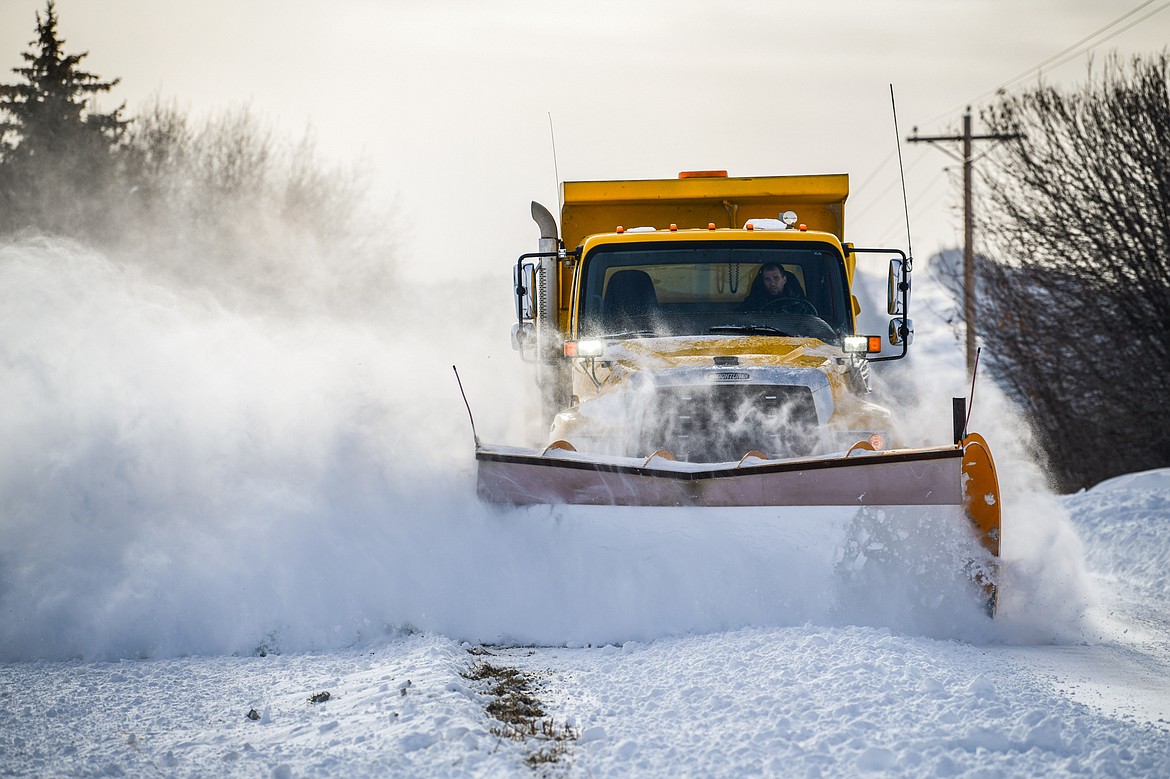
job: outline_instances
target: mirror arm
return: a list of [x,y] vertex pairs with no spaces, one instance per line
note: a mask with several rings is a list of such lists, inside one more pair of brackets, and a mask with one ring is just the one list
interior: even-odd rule
[[899,333],[902,347],[901,353],[884,357],[869,357],[867,362],[875,362],[901,359],[907,356],[908,352],[909,314],[908,306],[909,276],[912,269],[912,258],[905,252],[900,249],[892,248],[866,248],[850,246],[848,251],[858,253],[887,254],[897,255],[902,261],[902,272],[898,287],[902,297],[902,311],[901,315],[902,323]]

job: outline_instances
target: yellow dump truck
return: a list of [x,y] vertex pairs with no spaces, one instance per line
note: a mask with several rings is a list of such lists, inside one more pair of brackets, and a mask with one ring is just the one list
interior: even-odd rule
[[[999,490],[989,449],[981,437],[967,431],[961,401],[956,403],[954,441],[938,447],[904,449],[889,411],[870,399],[869,364],[904,357],[913,338],[908,309],[912,259],[903,250],[860,248],[844,241],[844,207],[848,192],[847,175],[728,177],[724,171],[697,171],[673,179],[564,182],[559,231],[552,213],[534,201],[531,212],[541,232],[537,251],[520,255],[514,270],[516,313],[512,344],[535,369],[540,398],[531,411],[548,438],[535,447],[477,446],[479,496],[487,501],[510,504],[559,503],[672,506],[869,506],[952,505],[964,507],[986,549],[999,554]],[[858,258],[888,259],[888,330],[878,336],[858,332],[857,319],[862,307],[853,289]]]

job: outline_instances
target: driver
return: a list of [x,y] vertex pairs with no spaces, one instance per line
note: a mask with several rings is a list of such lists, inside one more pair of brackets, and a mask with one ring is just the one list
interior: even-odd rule
[[792,273],[784,269],[777,263],[765,263],[753,284],[751,290],[744,302],[746,311],[759,311],[784,299],[808,301],[798,281]]

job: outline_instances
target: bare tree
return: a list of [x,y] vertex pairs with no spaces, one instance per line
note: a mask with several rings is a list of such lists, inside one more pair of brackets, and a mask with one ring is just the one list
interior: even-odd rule
[[1089,486],[1112,475],[1170,465],[1170,230],[1170,89],[1167,54],[1124,61],[1112,58],[1077,91],[1067,92],[1043,85],[1018,93],[1004,95],[982,115],[985,123],[999,132],[1021,132],[1023,139],[998,146],[982,165],[984,203],[980,224],[983,254],[977,265],[981,327],[985,335],[985,359],[994,376],[1031,412],[1057,486],[1066,490]]
[[232,307],[262,307],[280,310],[328,310],[335,314],[360,314],[383,308],[393,288],[394,270],[385,219],[369,206],[365,174],[356,167],[332,167],[323,162],[309,134],[293,144],[283,141],[248,107],[226,109],[196,124],[176,105],[157,99],[138,115],[127,136],[127,192],[121,224],[125,228],[118,249],[142,264],[212,293]]

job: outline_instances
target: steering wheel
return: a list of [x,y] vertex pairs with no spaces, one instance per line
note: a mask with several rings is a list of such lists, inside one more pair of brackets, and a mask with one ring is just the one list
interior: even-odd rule
[[760,311],[768,311],[773,310],[779,313],[784,313],[796,315],[805,315],[818,316],[818,312],[811,302],[804,298],[798,297],[780,297],[766,303],[761,307]]

